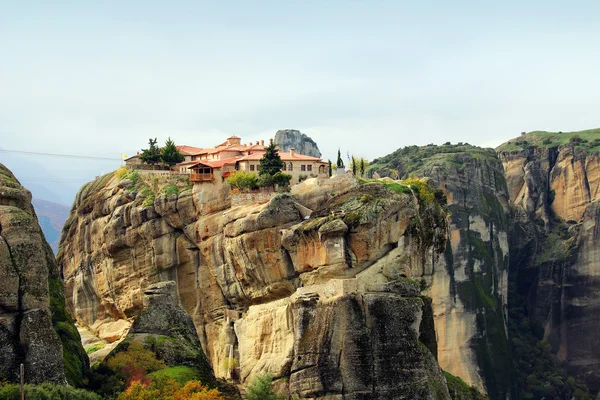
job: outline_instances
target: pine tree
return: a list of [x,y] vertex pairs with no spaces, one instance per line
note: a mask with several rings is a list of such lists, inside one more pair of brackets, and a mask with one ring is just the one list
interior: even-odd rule
[[339,169],[341,168],[343,170],[345,168],[344,163],[341,157],[340,149],[338,149],[337,164],[337,168]]
[[332,164],[331,160],[328,160],[328,174],[330,178],[332,175]]
[[173,140],[169,137],[161,151],[161,158],[164,163],[170,165],[174,165],[184,160],[184,156],[179,152]]
[[354,155],[353,155],[351,159],[352,164],[351,166],[353,175],[356,176],[357,174],[357,161]]
[[152,165],[159,163],[161,160],[161,154],[160,149],[156,145],[157,141],[156,137],[155,139],[149,138],[149,149],[142,149],[142,153],[139,158],[144,163]]
[[272,139],[270,143],[265,149],[265,153],[260,161],[259,170],[259,175],[268,175],[272,176],[281,170],[284,164],[281,160],[277,149],[275,144]]
[[366,165],[366,162],[364,158],[361,158],[360,161],[360,176],[363,177],[364,177]]

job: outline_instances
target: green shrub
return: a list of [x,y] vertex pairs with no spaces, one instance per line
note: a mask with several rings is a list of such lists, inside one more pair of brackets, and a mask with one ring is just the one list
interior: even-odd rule
[[[76,389],[71,386],[67,386],[48,383],[44,383],[39,385],[25,384],[25,398],[28,400],[59,400],[63,399],[86,400],[100,400],[103,398],[97,394],[81,389]],[[6,384],[1,386],[0,387],[0,400],[20,400],[20,389],[18,384]]]
[[142,178],[136,170],[132,170],[132,171],[128,173],[125,175],[125,179],[128,179],[134,182],[134,183],[139,181]]
[[248,400],[282,400],[283,397],[274,392],[272,388],[272,376],[269,374],[258,374],[254,379],[250,385],[247,389],[246,394]]
[[226,180],[228,184],[237,189],[241,191],[246,190],[250,190],[258,188],[259,184],[257,175],[253,173],[249,172],[241,171],[236,171],[229,176]]
[[258,181],[259,186],[264,187],[271,187],[276,185],[283,186],[288,186],[292,176],[281,172],[278,172],[273,175],[263,174],[259,176]]
[[167,196],[178,195],[179,193],[179,189],[176,185],[170,184],[169,184],[162,189],[162,193],[163,193]]
[[155,195],[152,191],[150,194],[149,193],[145,199],[144,198],[143,207],[145,208],[153,206],[155,198]]

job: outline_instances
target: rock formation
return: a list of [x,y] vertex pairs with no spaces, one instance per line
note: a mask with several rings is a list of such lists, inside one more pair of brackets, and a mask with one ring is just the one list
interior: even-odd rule
[[[504,145],[499,148],[499,156],[505,168],[510,197],[515,206],[513,211],[515,227],[511,241],[514,249],[513,267],[518,276],[519,288],[522,295],[528,298],[528,311],[533,323],[541,325],[544,331],[544,339],[550,343],[554,352],[570,374],[585,381],[591,390],[600,391],[600,355],[595,344],[599,325],[600,309],[596,300],[600,289],[600,254],[598,247],[600,220],[600,171],[599,167],[600,153],[590,152],[576,141],[554,146],[548,138],[544,143],[532,144],[537,139],[534,133],[521,138],[522,148],[511,149]],[[554,134],[553,139],[558,140],[569,134]]]
[[318,148],[316,142],[306,135],[297,130],[289,129],[278,130],[275,135],[275,144],[279,147],[280,151],[288,152],[291,148],[295,149],[296,153],[316,157],[321,157],[321,153]]
[[[276,195],[268,203],[229,208],[225,192],[209,194],[209,186],[197,185],[176,195],[159,194],[152,205],[144,206],[143,185],[125,185],[109,174],[81,188],[64,229],[58,257],[69,300],[69,308],[79,321],[105,336],[141,314],[143,307],[143,293],[154,283],[167,280],[176,281],[177,301],[192,317],[204,349],[217,376],[237,376],[246,384],[259,372],[271,372],[279,389],[304,398],[449,399],[445,378],[435,360],[430,301],[421,299],[418,278],[431,276],[447,235],[445,214],[438,201],[424,203],[408,189],[399,194],[378,183],[357,186],[353,178],[337,177],[328,180],[310,179],[295,188],[296,195]],[[239,361],[234,371],[222,367],[232,357]],[[306,206],[314,211],[308,220],[304,218]],[[313,189],[318,196],[307,194]]]
[[451,212],[449,242],[443,257],[431,267],[433,273],[431,277],[425,276],[428,282],[426,294],[432,298],[438,341],[438,360],[442,368],[489,394],[492,399],[506,399],[509,389],[510,358],[508,353],[506,327],[507,285],[509,253],[508,237],[509,227],[507,216],[509,203],[507,189],[502,167],[493,150],[466,145],[446,145],[442,146],[408,147],[375,161],[382,166],[373,171],[381,176],[391,176],[405,178],[412,176],[428,177],[447,194],[448,207]]
[[23,188],[11,172],[0,163],[0,380],[19,381],[19,364],[25,364],[25,378],[27,382],[36,383],[47,381],[62,383],[70,382],[76,384],[80,382],[82,375],[87,366],[87,357],[79,341],[79,337],[71,319],[65,311],[62,285],[59,280],[59,272],[52,252],[41,231],[32,205],[30,192]]
[[210,365],[203,351],[190,315],[178,306],[176,290],[176,284],[173,280],[150,285],[145,291],[143,299],[144,305],[143,311],[137,316],[124,340],[111,354],[112,355],[127,347],[131,342],[136,341],[140,342],[144,345],[150,347],[159,359],[164,361],[166,365],[171,366],[185,365],[197,369],[201,383],[215,385],[215,379]]

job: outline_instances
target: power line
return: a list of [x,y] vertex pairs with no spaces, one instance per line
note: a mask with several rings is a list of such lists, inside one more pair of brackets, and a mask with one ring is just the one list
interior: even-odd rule
[[92,179],[90,178],[71,179],[65,178],[67,179],[57,178],[56,179],[50,178],[35,178],[19,177],[18,179],[19,181],[38,182],[79,182],[84,181]]
[[94,156],[88,156],[69,154],[48,153],[42,152],[37,152],[14,150],[0,149],[0,152],[13,153],[29,155],[36,155],[56,157],[66,158],[87,159],[101,160],[112,161],[121,161],[121,158],[100,157]]

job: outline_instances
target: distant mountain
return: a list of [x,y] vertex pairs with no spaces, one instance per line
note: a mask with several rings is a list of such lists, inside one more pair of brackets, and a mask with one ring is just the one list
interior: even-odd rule
[[55,254],[57,253],[61,232],[69,213],[69,207],[64,205],[34,198],[32,202],[38,217],[38,221],[47,240],[51,246]]
[[275,136],[275,142],[281,151],[288,152],[291,147],[295,149],[296,153],[316,157],[321,157],[321,153],[316,142],[306,135],[297,130],[292,129],[278,130]]

